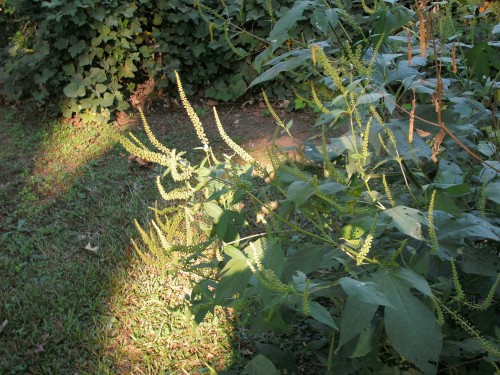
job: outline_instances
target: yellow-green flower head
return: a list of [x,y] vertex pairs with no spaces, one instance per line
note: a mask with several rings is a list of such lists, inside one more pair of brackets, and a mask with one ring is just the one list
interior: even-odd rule
[[204,149],[208,148],[209,142],[203,128],[202,123],[187,99],[187,98],[183,89],[181,81],[177,71],[175,71],[175,74],[177,82],[180,98],[183,105],[196,131],[198,137],[203,145]]

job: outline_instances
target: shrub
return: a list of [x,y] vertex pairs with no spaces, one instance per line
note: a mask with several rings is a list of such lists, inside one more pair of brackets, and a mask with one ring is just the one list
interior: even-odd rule
[[[195,283],[190,299],[192,313],[198,322],[218,305],[233,308],[240,323],[254,333],[288,331],[293,321],[316,336],[310,348],[319,359],[314,372],[345,374],[354,372],[375,373],[392,368],[415,368],[426,374],[464,367],[475,373],[498,372],[499,340],[495,332],[498,322],[495,312],[500,278],[498,261],[499,223],[497,130],[483,124],[498,121],[498,116],[483,105],[485,94],[496,90],[490,79],[473,80],[475,66],[456,53],[457,44],[440,42],[447,37],[425,5],[417,10],[420,30],[399,29],[415,15],[410,10],[378,4],[369,17],[383,31],[350,46],[345,42],[343,55],[331,57],[336,42],[316,43],[290,51],[268,63],[273,66],[255,81],[260,83],[282,71],[300,67],[304,83],[309,73],[319,78],[310,84],[310,98],[302,98],[322,113],[317,122],[322,125],[340,122],[348,126],[347,134],[327,140],[324,131],[321,144],[306,143],[303,161],[290,160],[278,149],[271,150],[272,172],[262,168],[223,134],[228,143],[251,167],[242,167],[228,159],[219,162],[213,153],[187,100],[182,101],[198,131],[206,157],[200,164],[191,165],[175,151],[164,148],[149,134],[158,154],[133,140],[123,140],[128,151],[165,166],[167,174],[182,184],[168,193],[159,185],[163,199],[179,199],[175,208],[168,208],[142,236],[147,248],[159,257],[181,252],[175,263],[203,277]],[[280,348],[260,345],[261,353],[246,365],[246,374],[273,373],[283,370],[298,372],[292,363],[295,355]],[[199,239],[196,244],[161,240],[169,234],[171,226],[163,227],[173,209],[188,226],[195,222]],[[339,6],[335,13],[341,15],[354,32],[357,26]],[[394,24],[399,32],[390,36]],[[306,1],[305,7],[320,4]],[[302,55],[301,62],[289,63]],[[488,72],[496,68],[489,62]]]
[[[157,0],[127,1],[37,1],[20,1],[10,18],[2,13],[1,19],[6,28],[19,30],[10,37],[10,44],[3,49],[0,79],[3,83],[0,92],[9,102],[31,97],[40,102],[58,102],[64,117],[81,116],[84,121],[101,121],[109,118],[113,109],[124,110],[129,107],[128,96],[140,83],[153,76],[159,90],[167,90],[174,79],[173,70],[187,71],[186,91],[190,94],[200,91],[204,96],[224,101],[234,100],[246,93],[249,82],[259,74],[252,66],[250,57],[266,45],[261,36],[269,34],[272,23],[269,19],[281,14],[294,1],[282,0],[280,8],[269,15],[266,2],[255,0],[222,6],[218,1],[193,2],[184,0],[164,1]],[[274,91],[282,96],[285,90],[278,88]]]

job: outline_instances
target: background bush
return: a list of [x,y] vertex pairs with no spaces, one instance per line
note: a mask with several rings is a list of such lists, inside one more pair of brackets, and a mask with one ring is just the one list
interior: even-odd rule
[[[207,97],[225,101],[234,100],[246,92],[249,82],[257,76],[259,69],[252,66],[252,55],[266,47],[267,43],[263,38],[269,34],[274,21],[294,1],[282,0],[273,5],[274,12],[270,12],[266,1],[256,0],[233,3],[224,8],[219,1],[204,1],[202,5],[186,0],[163,1],[159,0],[121,1],[82,0],[52,1],[30,1],[6,2],[0,17],[3,39],[0,45],[3,63],[0,67],[0,94],[10,101],[32,98],[39,102],[57,102],[64,117],[79,115],[84,121],[109,119],[112,109],[124,110],[129,107],[128,96],[140,83],[153,76],[159,89],[168,89],[175,69],[186,73],[186,92],[190,94],[198,92]],[[284,89],[277,88],[275,92],[284,97]],[[235,28],[232,20],[239,25]]]

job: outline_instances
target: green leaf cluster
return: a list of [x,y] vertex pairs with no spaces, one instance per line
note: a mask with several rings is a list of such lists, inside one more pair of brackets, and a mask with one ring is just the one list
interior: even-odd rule
[[[250,82],[257,74],[250,60],[232,51],[238,49],[254,53],[263,47],[262,37],[270,32],[270,24],[264,3],[255,0],[228,4],[207,0],[202,4],[185,0],[168,1],[164,0],[118,1],[91,0],[47,1],[19,1],[10,13],[0,13],[0,25],[5,31],[0,48],[2,59],[0,66],[0,94],[10,102],[31,98],[43,103],[58,103],[62,114],[67,117],[81,116],[84,121],[100,121],[108,119],[114,110],[126,110],[130,105],[128,98],[138,85],[150,77],[154,78],[157,90],[168,91],[174,80],[174,70],[184,71],[186,93],[201,92],[204,96],[223,101],[231,101],[244,95]],[[219,25],[228,25],[234,21],[241,25],[223,31]],[[281,1],[285,8],[294,1]],[[214,31],[210,23],[219,26]]]
[[[183,265],[203,278],[195,280],[190,300],[195,321],[199,322],[217,306],[233,308],[238,323],[263,339],[276,335],[297,335],[291,328],[300,326],[317,339],[304,344],[318,359],[317,373],[342,374],[375,374],[407,370],[430,375],[456,368],[480,374],[493,371],[500,356],[499,322],[496,308],[500,278],[498,251],[500,239],[498,192],[498,129],[486,124],[500,120],[492,104],[497,87],[493,62],[479,70],[458,47],[474,48],[464,42],[481,43],[455,30],[469,18],[449,18],[450,14],[468,15],[466,6],[419,9],[427,15],[430,39],[419,45],[418,14],[395,2],[363,4],[364,15],[350,11],[342,2],[302,1],[278,15],[265,48],[254,60],[254,67],[266,61],[269,67],[252,83],[256,85],[276,78],[284,72],[296,77],[298,98],[320,112],[316,124],[321,127],[321,142],[305,142],[301,160],[292,160],[276,146],[270,151],[271,171],[256,163],[242,167],[228,158],[220,162],[207,144],[205,161],[192,167],[189,183],[192,192],[181,209],[203,208],[206,220],[199,228],[210,244],[186,257]],[[245,366],[244,373],[299,371],[291,364],[301,351],[290,352],[269,342],[258,346],[260,352]],[[326,40],[296,45],[281,54],[295,27],[312,14]],[[348,131],[331,139],[326,135],[327,127],[338,124]],[[377,32],[366,33],[364,25]]]

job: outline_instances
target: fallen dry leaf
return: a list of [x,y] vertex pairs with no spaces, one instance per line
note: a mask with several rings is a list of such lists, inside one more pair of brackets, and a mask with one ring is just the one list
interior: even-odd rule
[[84,249],[96,255],[98,254],[98,246],[92,247],[90,242],[88,242],[86,246],[85,245]]
[[443,129],[442,129],[437,133],[434,138],[434,143],[432,147],[432,157],[431,155],[432,160],[436,163],[438,162],[437,155],[441,152],[440,147],[441,144],[444,139],[445,135],[445,133]]
[[211,99],[208,99],[205,104],[209,106],[215,106],[219,105],[219,102],[215,100]]
[[431,135],[431,133],[424,131],[420,129],[416,129],[417,132],[419,136],[423,138],[427,137]]
[[139,157],[136,157],[135,160],[139,165],[144,166],[148,165],[149,163],[148,161]]
[[284,100],[278,104],[278,108],[282,108],[283,109],[288,108],[288,107],[290,104],[290,100],[286,100],[286,99]]
[[144,159],[138,156],[131,154],[128,156],[128,160],[131,162],[135,162],[134,161],[142,167],[144,167],[153,168],[153,164],[147,160]]

